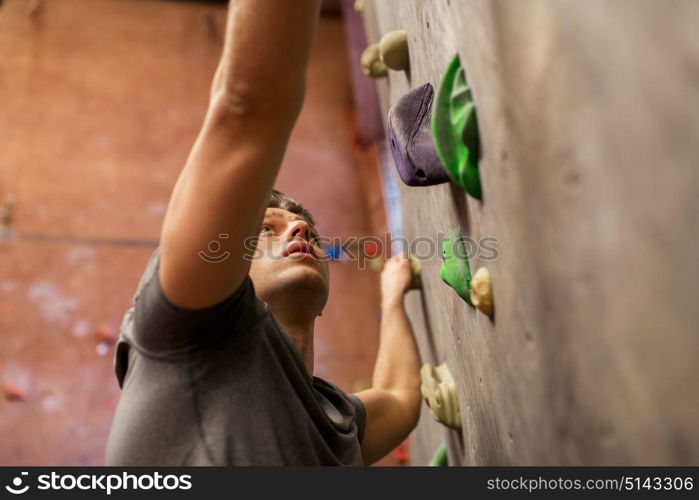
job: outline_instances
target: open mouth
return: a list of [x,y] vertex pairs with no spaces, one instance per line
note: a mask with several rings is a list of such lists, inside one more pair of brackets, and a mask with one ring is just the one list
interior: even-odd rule
[[317,259],[317,255],[311,245],[307,242],[303,240],[296,240],[288,245],[283,254],[284,257],[289,257],[293,256],[294,260],[299,259],[308,258]]

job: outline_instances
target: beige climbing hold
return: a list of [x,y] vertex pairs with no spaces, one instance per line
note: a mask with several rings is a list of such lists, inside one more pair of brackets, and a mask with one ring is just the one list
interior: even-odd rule
[[403,30],[398,30],[387,33],[383,36],[379,43],[380,56],[385,65],[389,68],[394,70],[401,71],[408,69],[409,63],[408,43],[407,38],[407,32]]
[[411,271],[411,280],[410,289],[422,289],[421,274],[421,266],[420,261],[411,255],[409,259]]
[[361,13],[364,11],[364,0],[355,0],[354,5],[354,9],[356,12]]
[[488,316],[492,316],[493,312],[493,302],[491,282],[489,272],[485,267],[481,267],[476,272],[471,281],[470,297],[472,305],[474,306]]
[[379,51],[379,44],[374,43],[368,46],[361,55],[360,63],[361,61],[362,72],[366,75],[375,78],[386,76],[388,69],[381,59]]
[[425,364],[421,370],[421,377],[422,381],[421,390],[423,397],[430,409],[434,418],[439,422],[451,428],[460,430],[462,426],[458,401],[454,380],[446,364],[445,362],[436,367],[430,364]]

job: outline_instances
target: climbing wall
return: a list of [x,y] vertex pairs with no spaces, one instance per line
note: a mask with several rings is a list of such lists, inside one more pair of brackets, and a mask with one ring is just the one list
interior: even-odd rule
[[497,257],[489,261],[476,254],[470,257],[471,270],[486,266],[492,279],[495,309],[492,319],[463,301],[439,277],[441,261],[437,252],[421,256],[423,291],[410,293],[408,302],[424,362],[447,362],[456,381],[463,431],[451,431],[433,421],[426,406],[412,442],[412,463],[424,464],[440,442],[448,444],[450,464],[490,465],[495,464],[699,464],[699,250],[699,211],[699,127],[699,39],[696,35],[699,1],[516,0],[364,0],[362,16],[369,44],[393,29],[407,30],[411,67],[376,80],[383,117],[400,97],[428,81],[437,89],[449,61],[458,52],[470,83],[478,115],[481,153],[479,168],[483,199],[475,199],[453,183],[411,188],[398,181],[390,152],[384,155],[385,184],[400,186],[401,232],[408,238],[435,238],[456,227],[472,239],[496,238]]

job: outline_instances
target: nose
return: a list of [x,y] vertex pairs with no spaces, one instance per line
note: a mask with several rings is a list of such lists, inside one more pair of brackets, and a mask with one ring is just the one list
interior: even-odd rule
[[289,236],[288,238],[289,240],[296,239],[302,239],[306,241],[311,241],[311,231],[309,225],[306,221],[302,220],[295,220],[289,224],[287,231]]

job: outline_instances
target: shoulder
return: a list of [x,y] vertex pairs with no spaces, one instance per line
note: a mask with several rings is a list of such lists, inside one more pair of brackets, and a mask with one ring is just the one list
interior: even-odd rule
[[257,297],[251,279],[247,276],[237,290],[221,301],[209,307],[198,309],[192,309],[181,307],[173,303],[164,292],[158,274],[161,253],[156,249],[151,256],[144,271],[133,300],[133,307],[126,313],[122,326],[122,334],[134,348],[142,353],[153,357],[170,356],[189,353],[204,346],[211,345],[222,339],[242,336],[254,326],[267,311]]

